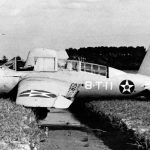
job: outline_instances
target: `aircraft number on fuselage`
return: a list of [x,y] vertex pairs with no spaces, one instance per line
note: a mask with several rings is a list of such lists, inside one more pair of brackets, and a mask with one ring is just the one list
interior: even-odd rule
[[86,81],[84,85],[85,89],[88,89],[89,90],[93,88],[93,87],[97,87],[98,90],[102,89],[107,90],[112,90],[113,88],[113,82],[109,82],[105,81],[107,82],[103,81],[96,81],[94,82],[90,81]]
[[120,92],[123,94],[130,94],[134,91],[135,87],[134,83],[130,80],[124,80],[120,83],[119,88]]

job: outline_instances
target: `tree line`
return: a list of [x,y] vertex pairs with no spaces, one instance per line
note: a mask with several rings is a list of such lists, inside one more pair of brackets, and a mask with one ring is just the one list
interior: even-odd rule
[[141,46],[133,47],[132,46],[128,47],[123,46],[121,47],[112,47],[102,46],[100,47],[86,47],[88,48],[83,47],[78,49],[74,48],[70,48],[66,49],[66,51],[69,57],[69,59],[85,61],[85,62],[89,62],[112,67],[124,70],[128,70],[132,69],[136,70],[139,68],[142,61],[146,53],[146,51],[145,47]]
[[[19,56],[16,57],[17,64],[17,68],[23,67],[25,65],[25,61]],[[9,61],[11,61],[9,60],[8,59],[8,58],[4,55],[0,61],[0,66],[8,62]],[[11,59],[12,60],[14,61],[15,59],[15,57]],[[12,69],[12,67],[9,68]],[[13,63],[13,62],[12,61],[12,63]]]
[[8,58],[4,55],[0,61],[0,65],[1,65],[7,62],[8,60]]

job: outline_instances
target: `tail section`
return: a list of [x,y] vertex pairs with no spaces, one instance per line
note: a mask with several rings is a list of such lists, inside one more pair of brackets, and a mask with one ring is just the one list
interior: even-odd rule
[[149,47],[145,56],[142,62],[138,72],[140,74],[146,75],[150,76],[150,47]]

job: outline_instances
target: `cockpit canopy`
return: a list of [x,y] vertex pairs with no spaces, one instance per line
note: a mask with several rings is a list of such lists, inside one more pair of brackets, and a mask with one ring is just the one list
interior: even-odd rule
[[14,70],[18,71],[16,70],[19,68],[18,72],[19,71],[33,71],[31,70],[38,71],[56,71],[66,69],[64,70],[73,71],[83,71],[91,73],[98,74],[108,77],[108,67],[105,66],[92,63],[77,61],[79,60],[67,60],[66,58],[62,57],[63,54],[59,55],[58,51],[47,49],[42,48],[38,48],[33,50],[28,53],[28,56],[25,64],[24,67],[20,68],[18,66],[18,61],[15,59],[13,59],[6,63],[5,66],[12,66]]
[[34,71],[57,71],[57,54],[55,50],[53,50],[42,48],[37,48],[39,49],[35,49],[29,52],[25,65],[25,69],[26,68],[30,66],[33,66],[34,67]]
[[72,71],[74,70],[75,71],[83,71],[92,73],[97,74],[98,74],[108,77],[108,67],[105,66],[92,63],[77,61],[79,60],[63,60],[59,59],[58,62],[58,68],[65,69]]

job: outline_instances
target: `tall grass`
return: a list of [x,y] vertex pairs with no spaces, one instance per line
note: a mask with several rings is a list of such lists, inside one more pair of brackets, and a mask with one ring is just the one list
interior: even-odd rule
[[30,144],[34,142],[34,143],[38,143],[40,140],[41,131],[38,127],[35,116],[31,109],[23,107],[23,106],[16,105],[15,102],[12,102],[8,99],[0,99],[0,141],[2,141],[6,143],[15,143],[13,142],[25,143]]

